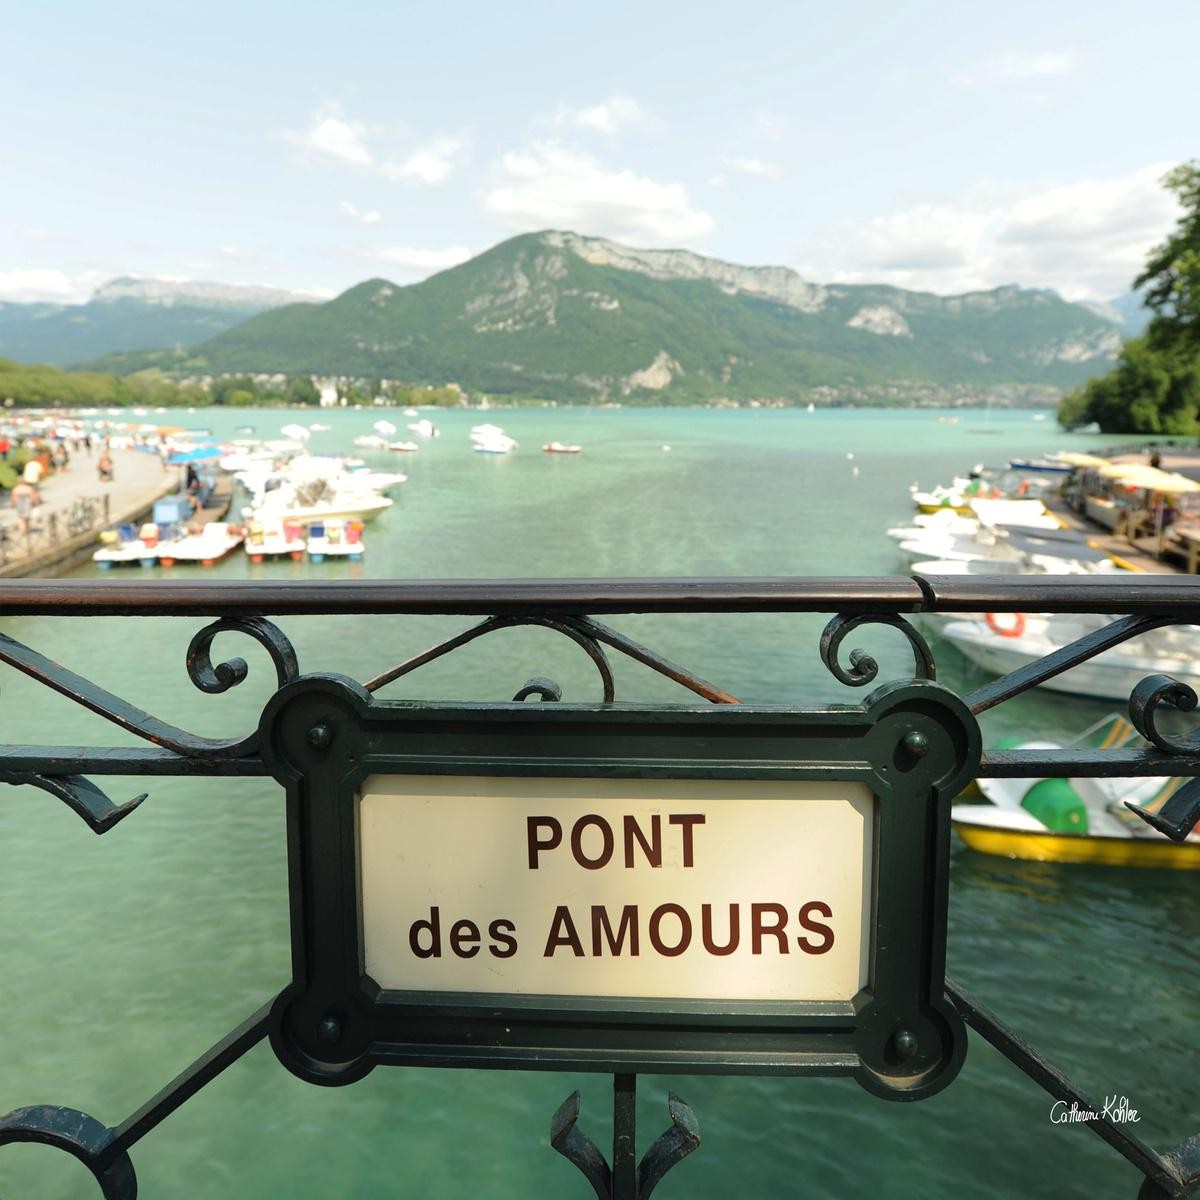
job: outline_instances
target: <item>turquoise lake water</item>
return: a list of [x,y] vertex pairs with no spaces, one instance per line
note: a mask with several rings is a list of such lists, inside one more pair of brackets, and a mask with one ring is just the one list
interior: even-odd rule
[[[363,564],[250,564],[239,553],[204,578],[446,578],[903,574],[884,529],[909,518],[909,484],[935,485],[972,465],[1060,448],[1099,449],[1100,438],[1064,434],[1028,413],[961,413],[957,424],[938,423],[934,412],[523,409],[433,414],[443,434],[414,455],[369,454],[370,462],[409,473],[394,508],[369,527]],[[114,1125],[285,984],[289,970],[283,802],[272,782],[110,779],[102,785],[119,800],[148,789],[151,798],[113,833],[98,839],[59,802],[32,788],[7,789],[0,807],[0,1112],[37,1102],[70,1105]],[[264,1043],[133,1148],[141,1195],[151,1200],[589,1196],[585,1179],[547,1146],[551,1114],[576,1086],[584,1093],[581,1125],[605,1148],[612,1136],[609,1076],[382,1068],[346,1089],[315,1088],[287,1074]],[[1140,1112],[1136,1135],[1163,1149],[1200,1130],[1200,1082],[1189,1047],[1200,1011],[1200,892],[1192,875],[1015,863],[975,855],[956,844],[952,853],[948,971],[1098,1098],[1120,1093]],[[1133,1197],[1140,1177],[1087,1130],[1050,1123],[1051,1100],[975,1036],[961,1075],[944,1093],[916,1105],[887,1104],[845,1080],[648,1076],[639,1089],[640,1150],[666,1126],[666,1091],[679,1091],[699,1116],[704,1143],[654,1193],[670,1197]],[[202,619],[7,619],[4,631],[157,715],[200,733],[228,736],[251,728],[273,679],[264,654],[230,635],[216,649],[250,661],[248,682],[222,697],[201,696],[187,681],[183,652]],[[813,703],[862,699],[830,678],[816,652],[822,615],[607,617],[611,624],[747,701]],[[507,699],[533,674],[555,677],[568,701],[599,698],[596,674],[577,648],[547,631],[509,630],[481,640],[394,684],[386,698]],[[473,622],[462,618],[344,617],[281,619],[305,670],[335,670],[363,680]],[[133,739],[6,669],[1,675],[8,743],[134,744]],[[84,1169],[52,1150],[21,1146],[0,1150],[0,1197],[53,1199],[98,1194]],[[1069,737],[1104,714],[1107,706],[1074,696],[1032,694],[983,717],[988,742],[1010,734]],[[616,663],[618,700],[685,701],[688,694],[637,666]],[[303,414],[335,428],[312,436],[313,451],[347,450],[380,413]],[[272,437],[296,412],[200,412],[183,419],[225,435],[246,422]],[[466,431],[483,419],[503,425],[521,444],[509,458],[471,454]],[[912,658],[886,631],[854,639],[879,655],[882,679],[906,674]],[[956,689],[981,682],[979,671],[938,646],[939,678]],[[585,445],[578,458],[541,454],[550,439]]]

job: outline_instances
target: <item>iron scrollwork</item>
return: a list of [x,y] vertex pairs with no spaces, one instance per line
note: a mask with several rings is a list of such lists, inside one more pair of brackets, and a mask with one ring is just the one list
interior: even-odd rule
[[820,653],[824,665],[839,682],[852,687],[862,687],[872,682],[878,677],[879,667],[875,658],[863,649],[855,648],[849,652],[849,667],[844,667],[839,660],[839,651],[844,641],[851,632],[865,625],[883,625],[898,629],[908,639],[914,655],[914,678],[925,680],[936,680],[936,663],[928,643],[910,623],[898,615],[889,613],[869,613],[849,614],[843,613],[835,616],[823,630],[820,641]]

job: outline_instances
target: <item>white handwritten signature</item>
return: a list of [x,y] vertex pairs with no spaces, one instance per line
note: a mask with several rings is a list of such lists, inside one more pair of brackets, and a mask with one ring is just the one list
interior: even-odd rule
[[1117,1124],[1136,1123],[1140,1120],[1137,1109],[1131,1108],[1127,1096],[1106,1096],[1102,1109],[1098,1111],[1080,1107],[1077,1101],[1072,1101],[1069,1106],[1063,1101],[1056,1101],[1050,1111],[1051,1124],[1079,1123],[1106,1118]]

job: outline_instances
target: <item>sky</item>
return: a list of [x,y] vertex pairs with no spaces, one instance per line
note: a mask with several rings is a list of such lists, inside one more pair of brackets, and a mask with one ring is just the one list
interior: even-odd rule
[[1107,300],[1126,292],[1150,250],[1171,230],[1178,213],[1160,179],[1171,166],[1200,155],[1200,2],[1187,0],[1148,3],[958,0],[689,3],[505,4],[243,3],[46,2],[8,8],[0,61],[0,299],[80,302],[109,277],[135,275],[259,284],[330,296],[373,276],[409,284],[519,233],[555,227],[644,247],[682,247],[744,265],[789,266],[815,282],[879,282],[949,294],[1008,284],[1053,288],[1069,299]]

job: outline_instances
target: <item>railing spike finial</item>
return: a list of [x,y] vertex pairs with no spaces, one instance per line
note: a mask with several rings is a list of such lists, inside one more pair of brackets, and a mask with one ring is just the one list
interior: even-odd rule
[[580,1109],[580,1094],[578,1090],[569,1095],[551,1119],[551,1147],[575,1164],[589,1181],[598,1200],[648,1200],[657,1185],[672,1167],[695,1150],[700,1144],[699,1124],[692,1109],[675,1092],[668,1095],[668,1109],[672,1126],[659,1136],[636,1167],[636,1074],[620,1073],[614,1076],[614,1101],[613,1164],[611,1168],[596,1144],[576,1126]]

